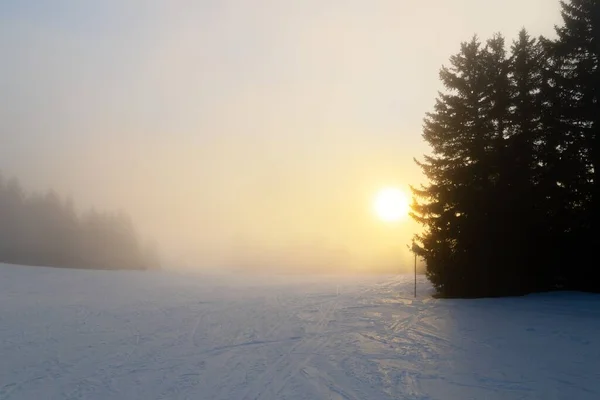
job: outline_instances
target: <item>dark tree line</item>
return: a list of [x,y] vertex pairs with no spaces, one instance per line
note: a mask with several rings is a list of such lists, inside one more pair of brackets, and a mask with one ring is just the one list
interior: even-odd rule
[[61,198],[52,191],[45,194],[26,194],[16,179],[6,180],[0,176],[0,262],[27,265],[100,269],[151,269],[159,267],[158,255],[154,245],[141,245],[139,237],[129,217],[122,213],[110,213],[91,210],[80,215],[75,210],[72,202]]
[[446,90],[437,97],[434,110],[425,117],[423,135],[433,152],[417,162],[429,180],[427,185],[412,190],[415,196],[412,215],[425,229],[417,238],[417,253],[426,260],[428,277],[441,295],[462,297],[514,295],[561,288],[572,290],[600,291],[599,257],[600,245],[600,0],[573,0],[561,3],[564,24],[556,28],[558,39],[532,38],[524,29],[509,48],[500,33],[482,43],[477,37],[461,45],[460,50],[439,73]]

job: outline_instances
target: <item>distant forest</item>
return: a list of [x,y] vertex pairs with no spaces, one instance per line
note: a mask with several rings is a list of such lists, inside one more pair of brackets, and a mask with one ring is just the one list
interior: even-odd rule
[[51,191],[46,194],[26,194],[16,179],[5,180],[0,174],[0,262],[26,265],[94,269],[134,269],[138,270],[159,268],[159,260],[156,248],[153,244],[142,245],[130,218],[126,214],[102,212],[91,210],[78,215],[71,201],[61,199],[58,195]]
[[427,276],[441,295],[451,297],[504,296],[559,289],[600,292],[600,158],[600,0],[572,0],[561,2],[563,25],[556,27],[557,39],[533,38],[524,29],[508,49],[503,36],[499,33],[483,43],[476,37],[460,46],[460,50],[439,73],[445,89],[438,95],[433,111],[425,115],[423,136],[432,148],[432,153],[416,161],[430,182],[422,187],[413,187],[414,199],[412,217],[424,226],[423,233],[416,236],[416,251],[427,263]]

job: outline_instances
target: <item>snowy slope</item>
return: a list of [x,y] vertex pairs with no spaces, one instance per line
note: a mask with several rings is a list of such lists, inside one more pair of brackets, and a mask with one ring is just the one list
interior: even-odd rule
[[79,271],[0,265],[0,399],[361,399],[549,399],[600,399],[600,296],[570,293],[529,296],[524,298],[487,300],[434,300],[429,297],[430,287],[421,280],[418,300],[412,299],[412,277],[278,277],[219,275],[186,275],[163,272]]

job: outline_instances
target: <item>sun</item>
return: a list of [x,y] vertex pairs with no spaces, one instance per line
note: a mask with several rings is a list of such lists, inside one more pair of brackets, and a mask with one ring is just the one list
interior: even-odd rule
[[376,195],[374,203],[374,208],[375,212],[380,219],[387,222],[395,222],[403,219],[407,217],[410,209],[408,198],[404,192],[397,188],[391,187],[380,190]]

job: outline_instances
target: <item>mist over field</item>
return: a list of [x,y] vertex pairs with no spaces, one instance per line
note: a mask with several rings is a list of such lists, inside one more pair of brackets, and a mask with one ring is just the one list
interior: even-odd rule
[[[508,1],[492,5],[473,0],[437,1],[424,7],[391,0],[375,2],[329,0],[294,3],[271,1],[180,1],[160,2],[107,0],[102,2],[10,0],[0,4],[0,147],[0,170],[6,178],[17,177],[26,192],[54,190],[61,198],[70,197],[78,213],[91,209],[127,212],[142,239],[157,241],[165,266],[193,268],[238,268],[385,271],[412,270],[412,257],[406,248],[418,226],[408,218],[392,225],[377,219],[372,210],[373,195],[384,186],[396,186],[408,193],[410,184],[418,185],[424,180],[413,158],[429,151],[421,138],[422,118],[440,87],[436,77],[440,67],[456,49],[456,44],[477,32],[483,36],[499,31],[514,34],[525,24],[534,34],[549,33],[560,16],[556,7],[546,7],[546,0]],[[520,11],[520,19],[510,16],[516,6]]]

